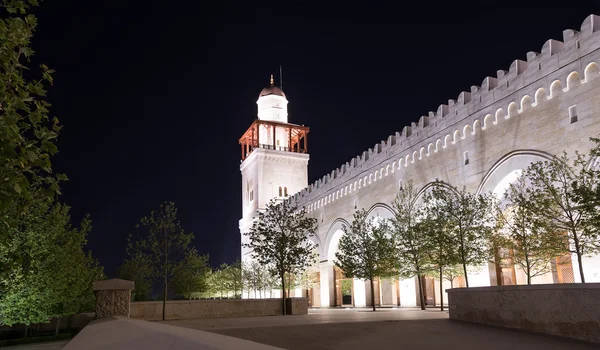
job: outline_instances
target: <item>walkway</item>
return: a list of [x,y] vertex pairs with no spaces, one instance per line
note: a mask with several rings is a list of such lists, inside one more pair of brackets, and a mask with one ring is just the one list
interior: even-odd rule
[[382,309],[374,313],[365,309],[326,309],[322,310],[310,310],[309,315],[208,319],[167,321],[163,323],[182,327],[205,330],[292,350],[314,349],[321,350],[385,349],[402,347],[404,349],[454,349],[525,350],[538,349],[552,350],[567,349],[571,350],[598,349],[597,346],[547,336],[453,321],[448,320],[447,312],[428,310],[423,312],[417,309]]

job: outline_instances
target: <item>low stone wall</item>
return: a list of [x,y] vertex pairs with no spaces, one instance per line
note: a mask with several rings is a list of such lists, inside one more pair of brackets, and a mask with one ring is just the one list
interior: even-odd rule
[[584,284],[561,284],[504,286],[448,289],[450,319],[518,329],[572,338],[590,342],[600,343],[600,283],[588,283]]
[[[231,317],[256,316],[270,316],[282,314],[282,299],[235,299],[231,300],[187,300],[167,301],[166,308],[166,320],[208,318]],[[150,302],[132,302],[130,308],[130,317],[133,318],[152,321],[157,320],[162,320],[162,301],[152,301]],[[290,298],[293,306],[291,309],[291,314],[308,314],[308,306],[307,298]]]

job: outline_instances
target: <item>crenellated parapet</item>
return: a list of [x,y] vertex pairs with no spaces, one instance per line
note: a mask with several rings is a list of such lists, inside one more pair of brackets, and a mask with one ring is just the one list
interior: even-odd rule
[[470,91],[461,91],[457,98],[440,105],[435,112],[430,112],[393,134],[308,186],[288,199],[312,210],[365,186],[404,167],[408,167],[424,158],[448,148],[464,140],[499,124],[504,119],[509,119],[538,106],[555,97],[600,76],[600,16],[590,15],[583,22],[579,31],[570,29],[563,31],[563,41],[548,39],[539,52],[529,51],[524,60],[517,59],[512,62],[507,70],[498,70],[495,77],[485,77],[480,85],[471,86]]

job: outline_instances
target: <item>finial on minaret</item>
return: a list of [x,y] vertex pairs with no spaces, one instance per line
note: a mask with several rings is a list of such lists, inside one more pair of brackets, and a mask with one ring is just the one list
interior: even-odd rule
[[270,76],[270,85],[273,86],[274,86],[274,78],[272,73]]

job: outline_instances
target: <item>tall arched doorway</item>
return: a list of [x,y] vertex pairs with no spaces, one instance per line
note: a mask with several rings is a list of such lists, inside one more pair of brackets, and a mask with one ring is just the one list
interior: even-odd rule
[[[485,176],[477,192],[482,193],[490,192],[494,194],[501,204],[505,201],[504,195],[505,191],[509,189],[511,183],[515,182],[521,174],[531,163],[551,159],[550,155],[540,152],[527,150],[512,152],[506,155],[495,164]],[[495,262],[488,265],[490,285],[507,285],[526,284],[526,274],[511,260],[512,252],[503,250],[502,254],[497,252],[495,258]],[[575,277],[570,253],[554,258],[551,264],[552,272],[539,276],[533,278],[532,283],[536,284],[545,283],[571,283],[575,282]],[[497,247],[500,250],[506,248]]]

